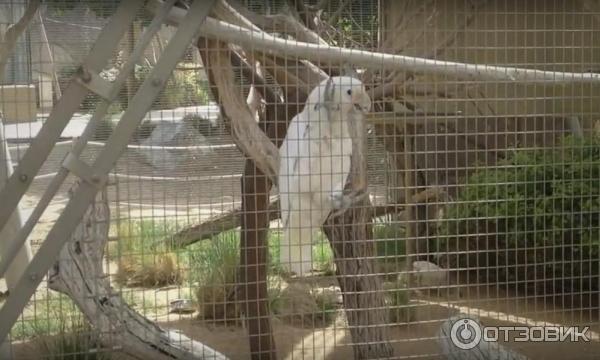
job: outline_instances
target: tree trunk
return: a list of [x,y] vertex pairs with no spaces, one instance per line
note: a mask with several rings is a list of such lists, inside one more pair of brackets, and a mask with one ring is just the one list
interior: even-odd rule
[[340,216],[329,218],[324,228],[324,232],[330,240],[334,253],[336,268],[336,273],[343,296],[344,307],[350,329],[354,350],[355,359],[378,359],[391,358],[393,354],[393,349],[387,338],[388,315],[381,281],[376,274],[375,267],[375,245],[372,238],[372,231],[368,214],[369,200],[365,199]]
[[[343,296],[344,306],[353,342],[355,359],[377,359],[392,358],[393,349],[387,338],[388,315],[382,283],[377,275],[375,262],[376,254],[372,233],[370,210],[371,205],[368,196],[363,196],[361,200],[338,216],[330,216],[326,222],[323,229],[333,248],[336,266],[336,273]],[[353,145],[351,170],[346,190],[358,194],[367,194],[366,139],[365,121],[364,116],[348,119]]]
[[174,330],[163,329],[133,310],[111,286],[109,279],[104,273],[102,263],[104,250],[108,237],[110,222],[110,214],[106,193],[104,190],[96,201],[91,204],[80,223],[73,233],[70,241],[64,246],[54,267],[50,272],[48,282],[49,288],[63,293],[71,298],[86,317],[92,326],[97,331],[104,346],[120,348],[122,352],[139,359],[184,359],[189,360],[212,359],[227,359],[224,355]]

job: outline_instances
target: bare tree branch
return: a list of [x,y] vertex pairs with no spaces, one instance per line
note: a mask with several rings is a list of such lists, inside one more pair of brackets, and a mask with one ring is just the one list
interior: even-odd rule
[[279,153],[277,148],[259,127],[245,101],[242,97],[240,89],[235,89],[236,85],[233,76],[233,69],[231,65],[230,52],[226,44],[213,40],[208,40],[206,48],[199,46],[205,50],[203,60],[218,91],[218,98],[224,112],[229,119],[233,137],[236,143],[244,153],[255,161],[258,168],[265,173],[273,183],[277,183],[277,174],[279,166]]
[[110,211],[105,189],[87,209],[82,220],[73,233],[69,242],[65,244],[55,265],[48,275],[48,287],[69,296],[100,334],[100,340],[108,346],[118,345],[124,353],[138,359],[162,359],[166,360],[181,359],[191,360],[212,359],[226,360],[228,358],[217,351],[174,330],[164,329],[133,310],[111,286],[109,279],[103,269],[103,250],[108,239],[110,220]]
[[274,32],[283,33],[295,37],[297,40],[311,43],[327,45],[326,41],[322,39],[319,35],[302,24],[290,14],[260,15],[249,10],[244,6],[234,1],[230,1],[232,7],[249,20],[267,32]]
[[346,0],[341,3],[340,4],[337,10],[329,17],[328,22],[333,25],[333,23],[334,25],[341,14],[345,9],[345,8],[351,4],[353,0]]

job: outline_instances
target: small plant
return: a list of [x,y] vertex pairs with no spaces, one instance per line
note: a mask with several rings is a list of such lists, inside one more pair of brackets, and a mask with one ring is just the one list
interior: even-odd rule
[[108,353],[102,353],[100,344],[91,327],[71,299],[62,294],[49,292],[47,297],[41,298],[36,298],[24,312],[23,319],[15,324],[11,333],[13,341],[33,341],[35,348],[44,359],[63,360],[77,360],[81,359],[92,360],[102,360],[110,358]]
[[33,339],[43,335],[52,335],[61,334],[70,331],[72,327],[71,324],[76,323],[76,320],[83,316],[70,298],[62,294],[53,292],[49,292],[47,297],[35,298],[24,312],[23,317],[23,321],[16,322],[11,332],[13,341],[25,341]]
[[326,236],[322,232],[318,232],[317,241],[315,245],[313,245],[313,265],[316,270],[324,273],[324,275],[333,275],[335,270],[334,259],[334,255],[328,240]]
[[131,287],[137,286],[150,288],[182,283],[183,277],[181,270],[177,262],[177,255],[174,253],[164,253],[162,254],[139,256],[127,256],[122,259],[115,277],[117,283]]
[[115,279],[120,285],[150,287],[165,286],[171,284],[181,284],[183,280],[182,270],[179,266],[177,254],[165,241],[169,234],[175,233],[176,223],[169,221],[159,222],[150,220],[136,221],[123,222],[117,230],[118,242],[111,243],[108,250],[108,257],[118,262],[118,268]]
[[191,249],[189,256],[191,281],[199,284],[196,296],[200,311],[200,316],[205,319],[221,320],[238,319],[238,310],[234,300],[235,290],[239,260],[239,236],[237,231],[229,231],[217,235],[212,241],[198,244]]
[[57,360],[109,360],[111,357],[109,352],[100,352],[101,346],[99,341],[90,327],[82,321],[82,322],[66,332],[52,336],[41,336],[37,341],[40,354],[44,354],[44,359]]
[[394,223],[390,224],[384,223],[378,223],[373,226],[373,236],[376,243],[376,248],[378,259],[385,261],[397,261],[398,257],[402,257],[406,254],[405,245],[405,232],[404,228]]
[[405,281],[399,280],[384,283],[384,289],[386,292],[386,305],[389,310],[389,320],[391,324],[399,324],[411,322],[415,319],[415,315],[414,308],[410,306],[410,292]]

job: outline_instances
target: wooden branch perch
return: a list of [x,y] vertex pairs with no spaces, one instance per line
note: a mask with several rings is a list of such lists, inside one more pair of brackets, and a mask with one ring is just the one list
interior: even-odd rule
[[[350,62],[355,66],[382,69],[401,69],[418,73],[426,73],[468,79],[478,79],[524,83],[558,84],[563,83],[600,83],[600,74],[547,71],[513,67],[491,66],[483,64],[472,64],[415,57],[320,45],[298,41],[294,42],[273,36],[261,31],[251,30],[209,17],[208,17],[201,27],[201,31],[204,36],[244,46],[254,50],[261,50],[275,53],[282,57],[307,59],[322,62],[327,62],[341,64]],[[177,25],[185,16],[186,10],[178,8],[173,8],[170,13],[168,19],[169,24]],[[151,11],[161,4],[161,0],[154,0],[149,2],[148,6]]]
[[258,167],[273,183],[277,183],[277,174],[279,166],[279,153],[277,148],[259,127],[245,101],[242,97],[242,93],[234,82],[229,50],[225,44],[210,39],[207,43],[206,60],[205,66],[211,74],[211,78],[218,90],[218,99],[225,114],[229,118],[233,138],[244,154],[253,159]]
[[[168,240],[173,247],[182,247],[187,246],[202,240],[209,239],[218,234],[241,226],[241,219],[242,213],[241,209],[236,209],[214,217],[203,222],[184,229],[175,234]],[[270,202],[268,209],[269,222],[279,219],[280,215],[279,210],[279,200]]]
[[[241,219],[242,213],[241,209],[235,209],[228,212],[213,217],[199,224],[193,225],[182,230],[164,240],[174,247],[183,247],[188,246],[200,241],[209,239],[223,232],[235,229],[241,226]],[[383,216],[392,213],[399,212],[403,209],[403,205],[382,205],[372,207],[369,217],[371,218]],[[268,222],[280,219],[279,204],[279,200],[274,200],[269,203],[268,210]]]
[[326,41],[322,39],[319,35],[302,24],[290,14],[260,15],[249,10],[244,6],[235,1],[230,1],[231,5],[242,15],[265,31],[283,33],[293,36],[300,41],[317,44],[327,45]]
[[224,355],[176,331],[161,328],[157,325],[133,310],[111,286],[108,277],[103,272],[103,250],[108,239],[110,220],[108,201],[104,191],[101,196],[88,208],[81,222],[74,231],[70,241],[65,245],[54,268],[50,271],[48,283],[50,288],[65,294],[71,298],[86,317],[93,327],[100,335],[100,340],[107,346],[117,346],[125,353],[137,359],[184,359],[189,360],[212,359],[228,359]]

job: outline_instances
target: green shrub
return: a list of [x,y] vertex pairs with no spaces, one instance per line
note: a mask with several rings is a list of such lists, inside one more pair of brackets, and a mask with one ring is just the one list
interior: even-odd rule
[[378,223],[373,225],[373,237],[376,242],[376,251],[379,260],[386,261],[398,261],[398,257],[403,257],[406,253],[405,246],[406,242],[405,235],[405,228],[396,223]]
[[[200,77],[199,70],[182,70],[178,71],[174,71],[172,75],[167,82],[164,89],[158,96],[153,105],[153,109],[169,109],[183,106],[202,105],[208,104],[210,99],[208,82]],[[140,85],[145,80],[152,70],[152,67],[148,65],[137,65],[135,71],[135,76]]]
[[506,160],[494,168],[483,169],[471,175],[456,202],[447,210],[447,219],[441,229],[440,251],[459,251],[449,258],[450,265],[474,270],[477,266],[480,280],[504,283],[509,283],[519,289],[527,289],[546,294],[573,293],[598,290],[600,227],[600,137],[577,139],[568,137],[557,148],[515,150]]
[[208,242],[203,242],[192,247],[189,252],[190,270],[191,281],[198,284],[198,288],[196,292],[196,299],[198,303],[201,317],[205,319],[211,319],[221,321],[229,321],[239,318],[237,305],[232,297],[237,281],[237,271],[239,263],[239,236],[237,231],[227,231],[216,236]]

